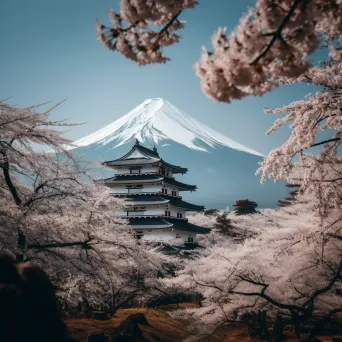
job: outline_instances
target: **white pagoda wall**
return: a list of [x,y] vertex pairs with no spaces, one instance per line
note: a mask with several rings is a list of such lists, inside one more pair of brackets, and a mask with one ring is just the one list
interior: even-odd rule
[[[182,217],[185,218],[186,216],[186,210],[181,208],[178,208],[170,205],[168,210],[166,207],[156,207],[152,208],[148,207],[143,213],[137,213],[137,216],[141,215],[142,216],[164,216],[166,210],[170,211],[170,217],[177,218],[177,213],[182,213]],[[115,213],[116,215],[121,216],[127,216],[127,211],[127,210],[123,211],[119,211]],[[128,210],[128,211],[133,212],[133,210]],[[134,216],[132,213],[130,216]],[[139,206],[144,206],[142,205],[141,205]]]
[[[140,170],[141,170],[140,172],[141,174],[148,173],[158,173],[159,169],[158,167],[153,167],[149,165],[145,166],[142,166]],[[130,174],[130,169],[128,168],[119,168],[121,169],[117,169],[116,172],[118,174]]]
[[135,191],[134,193],[132,188],[129,193],[127,188],[125,184],[116,184],[116,185],[110,188],[110,192],[115,194],[119,194],[138,193],[154,193],[161,192],[162,185],[157,185],[143,184],[143,188],[141,189],[135,189]]
[[[110,192],[116,194],[140,193],[157,193],[162,191],[163,186],[161,185],[157,185],[145,184],[142,183],[143,187],[140,191],[140,189],[135,189],[135,192],[131,192],[133,191],[132,189],[130,193],[126,187],[126,184],[117,184],[110,187]],[[172,195],[172,191],[176,191],[176,196],[179,196],[179,192],[177,188],[174,188],[168,185],[164,186],[167,190],[167,195]],[[135,184],[138,185],[138,183]]]
[[171,195],[172,193],[172,191],[176,191],[176,196],[179,196],[179,190],[176,188],[172,188],[174,187],[166,185],[163,187],[167,189],[167,194]]
[[146,229],[142,230],[143,234],[142,239],[147,240],[162,240],[175,239],[179,235],[179,239],[185,241],[183,242],[188,242],[188,238],[191,237],[195,243],[196,239],[196,233],[180,231],[180,230],[162,229],[158,228],[160,229],[152,229],[148,230]]

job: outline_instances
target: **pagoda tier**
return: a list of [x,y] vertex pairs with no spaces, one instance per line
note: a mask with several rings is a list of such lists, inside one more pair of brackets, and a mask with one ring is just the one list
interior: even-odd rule
[[126,199],[126,205],[129,206],[133,206],[156,205],[161,205],[170,204],[175,207],[180,208],[186,209],[188,211],[202,211],[204,210],[204,206],[195,205],[182,200],[183,199],[177,198],[168,198],[164,196],[156,195],[134,195],[136,196],[131,196],[127,198]]
[[137,139],[135,143],[132,148],[127,154],[120,158],[115,160],[109,161],[104,161],[103,164],[108,167],[112,168],[116,170],[125,169],[129,171],[132,168],[137,167],[141,169],[147,166],[152,166],[163,169],[168,169],[174,174],[178,173],[182,174],[186,173],[189,169],[183,167],[174,165],[166,162],[160,158],[156,148],[152,149],[152,150],[140,145]]
[[191,223],[186,220],[181,220],[170,218],[129,218],[130,225],[132,225],[135,230],[142,231],[149,230],[158,234],[161,229],[164,233],[169,231],[171,232],[175,232],[176,235],[181,235],[185,234],[189,232],[193,233],[206,234],[210,233],[210,229],[208,228],[198,226]]
[[115,187],[115,185],[120,184],[133,185],[138,183],[141,184],[159,184],[164,185],[176,188],[180,191],[195,191],[198,187],[194,185],[190,185],[176,181],[174,178],[169,177],[161,176],[157,174],[136,174],[124,175],[118,174],[113,177],[103,180],[104,184],[109,187]]
[[116,197],[124,198],[125,202],[122,210],[116,213],[117,217],[126,218],[135,232],[136,236],[140,238],[155,239],[183,238],[184,242],[194,243],[196,239],[196,235],[208,233],[210,229],[197,226],[190,223],[186,217],[186,213],[190,211],[203,211],[204,207],[183,201],[181,196],[179,195],[180,191],[194,191],[197,189],[196,185],[191,185],[180,182],[174,179],[174,174],[181,173],[186,173],[187,169],[167,163],[160,158],[156,148],[150,149],[140,145],[137,140],[129,153],[118,159],[104,162],[103,164],[118,171],[113,177],[101,180],[105,185],[111,189],[111,194]]

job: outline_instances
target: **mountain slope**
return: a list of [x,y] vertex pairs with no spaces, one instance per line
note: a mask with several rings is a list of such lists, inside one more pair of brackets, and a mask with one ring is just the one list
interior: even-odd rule
[[[161,157],[168,162],[189,168],[189,172],[182,176],[176,177],[182,182],[198,185],[198,190],[194,193],[186,192],[182,194],[185,200],[208,207],[223,209],[233,204],[236,200],[248,198],[257,202],[260,207],[273,207],[277,205],[277,200],[286,197],[285,187],[281,183],[268,182],[264,185],[260,184],[260,177],[254,176],[263,155],[221,134],[181,111],[164,99],[157,98],[147,100],[119,119],[99,130],[73,143],[73,148],[77,154],[82,154],[92,160],[111,160],[119,158],[128,152],[137,138],[146,148],[156,146]],[[113,170],[101,170],[96,171],[96,178],[108,177],[113,174]]]
[[129,141],[137,139],[143,142],[147,140],[152,141],[157,144],[165,140],[171,140],[194,150],[204,151],[208,151],[208,147],[223,146],[242,151],[262,157],[262,154],[243,145],[210,128],[202,123],[181,111],[166,100],[159,98],[155,98],[146,100],[141,104],[125,115],[107,126],[89,135],[74,142],[74,145],[78,147],[87,146],[94,144],[105,145],[110,143],[114,143],[114,148],[122,145]]

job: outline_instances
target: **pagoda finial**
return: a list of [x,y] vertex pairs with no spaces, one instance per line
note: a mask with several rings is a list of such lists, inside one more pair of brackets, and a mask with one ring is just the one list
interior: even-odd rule
[[140,143],[138,139],[136,138],[134,146],[135,145],[139,145]]

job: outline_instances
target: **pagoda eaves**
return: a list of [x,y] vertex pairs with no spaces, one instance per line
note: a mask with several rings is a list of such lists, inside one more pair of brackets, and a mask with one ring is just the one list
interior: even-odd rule
[[175,179],[169,177],[161,176],[157,174],[139,174],[135,175],[117,175],[113,177],[103,180],[106,185],[110,187],[116,184],[123,184],[146,183],[156,183],[161,182],[164,186],[164,184],[176,187],[181,191],[195,191],[198,187],[195,185],[191,185],[176,181]]
[[102,165],[115,169],[126,166],[132,166],[143,165],[156,164],[160,166],[163,166],[170,169],[175,173],[179,173],[183,174],[187,172],[188,169],[180,166],[174,165],[163,160],[159,155],[156,148],[152,149],[149,149],[139,144],[135,143],[135,144],[129,152],[120,158],[114,160],[108,161],[104,161]]
[[118,159],[104,162],[103,165],[107,166],[116,170],[118,172],[112,177],[100,181],[110,188],[113,196],[125,199],[125,205],[122,211],[117,212],[117,216],[128,219],[129,224],[133,229],[138,238],[155,239],[181,238],[185,242],[190,244],[195,243],[197,234],[204,234],[209,233],[210,229],[191,224],[186,217],[186,212],[191,211],[203,211],[205,207],[183,201],[179,193],[182,191],[194,191],[197,189],[196,185],[191,185],[180,182],[174,178],[174,174],[181,173],[185,173],[187,169],[166,162],[160,158],[156,148],[149,149],[141,145],[137,140],[130,151],[122,157]]

